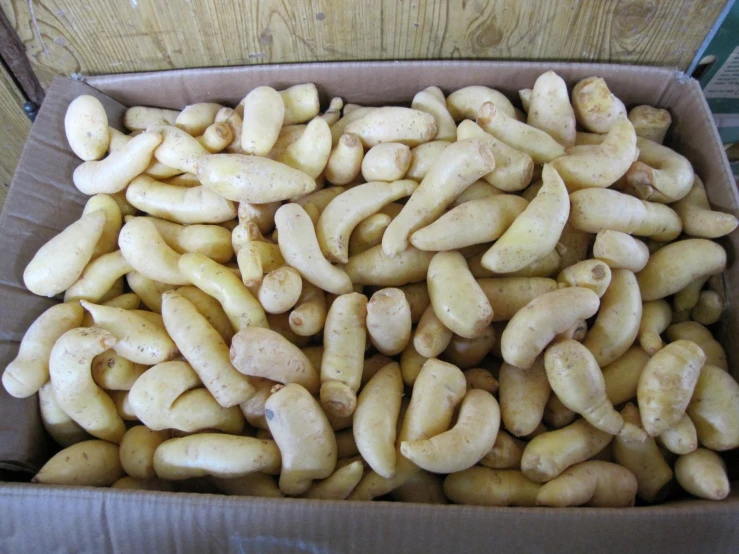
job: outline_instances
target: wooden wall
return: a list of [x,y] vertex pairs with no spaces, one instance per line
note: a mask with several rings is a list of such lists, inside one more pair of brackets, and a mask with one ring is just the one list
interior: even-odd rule
[[42,85],[47,87],[54,75],[119,73],[205,66],[371,59],[546,59],[664,65],[686,70],[726,0],[257,0],[0,0],[0,6],[23,44],[34,71]]
[[30,129],[31,123],[22,110],[23,96],[16,86],[12,79],[0,64],[0,208],[4,202],[8,188],[24,143]]

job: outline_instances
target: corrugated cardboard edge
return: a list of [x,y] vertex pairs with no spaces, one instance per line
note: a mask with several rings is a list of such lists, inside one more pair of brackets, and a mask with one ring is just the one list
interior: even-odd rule
[[331,554],[384,552],[464,554],[499,552],[526,552],[617,553],[645,551],[679,553],[731,552],[739,542],[739,528],[736,524],[738,496],[735,491],[733,501],[713,502],[694,500],[650,508],[613,509],[597,508],[575,508],[565,509],[411,505],[383,502],[355,502],[222,497],[206,494],[140,492],[26,485],[0,486],[4,517],[0,518],[0,551],[20,550],[17,538],[23,536],[22,551],[57,551],[62,537],[68,538],[65,549],[83,552],[256,552],[274,554],[306,552]]
[[[446,552],[566,550],[573,552],[641,549],[680,551],[728,550],[739,542],[739,496],[721,503],[689,501],[654,507],[622,510],[586,509],[561,510],[404,505],[393,503],[326,502],[229,498],[223,496],[139,492],[30,485],[0,485],[0,539],[3,549],[56,550],[62,537],[70,549],[100,552],[128,550],[233,550],[337,552],[371,552],[380,550]],[[705,178],[711,200],[739,216],[739,207],[725,157],[696,87],[668,69],[581,64],[478,62],[410,62],[393,64],[379,63],[320,64],[197,70],[92,78],[89,83],[120,101],[174,107],[205,99],[235,103],[258,83],[282,86],[315,80],[324,94],[343,94],[350,101],[374,104],[390,99],[397,103],[410,101],[416,90],[435,83],[447,91],[469,84],[485,84],[498,87],[514,98],[516,89],[531,85],[540,72],[553,68],[571,84],[591,74],[604,76],[627,104],[638,100],[658,105],[692,95],[679,128],[698,129],[701,138],[676,136],[679,149],[683,138],[696,146],[688,156]],[[57,105],[45,104],[23,156],[8,202],[20,228],[31,214],[35,216],[25,236],[7,235],[12,225],[6,213],[0,221],[0,228],[8,247],[1,253],[0,282],[9,289],[0,300],[3,316],[0,363],[6,363],[28,322],[17,317],[39,312],[47,302],[27,294],[19,284],[19,274],[39,245],[79,215],[68,208],[83,202],[70,183],[75,161],[48,168],[45,180],[34,171],[56,152],[64,161],[70,153],[58,131],[63,114],[62,100],[90,90],[82,84],[57,79],[50,93],[63,92]],[[33,446],[30,436],[39,429],[37,417],[29,422],[30,408],[6,410],[5,398],[0,398],[0,421],[15,419],[31,427],[25,446]],[[64,191],[52,200],[37,191]],[[735,284],[739,272],[734,266],[726,279]],[[44,111],[56,110],[54,122],[44,119]],[[736,250],[732,239],[730,255]]]

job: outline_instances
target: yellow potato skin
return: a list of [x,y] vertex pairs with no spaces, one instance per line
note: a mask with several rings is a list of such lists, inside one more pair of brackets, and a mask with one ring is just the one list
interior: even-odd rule
[[110,486],[124,475],[118,456],[119,446],[103,440],[89,440],[67,447],[52,457],[31,480],[35,483],[75,486]]
[[509,469],[496,470],[484,467],[473,467],[466,470],[448,475],[444,482],[444,493],[449,499],[458,504],[464,504],[486,506],[516,506],[527,507],[536,505],[536,498],[539,491],[540,485],[530,480],[520,471]]
[[739,446],[739,386],[731,374],[715,366],[705,364],[702,369],[686,412],[694,424],[700,444],[715,451],[723,451],[730,450]]

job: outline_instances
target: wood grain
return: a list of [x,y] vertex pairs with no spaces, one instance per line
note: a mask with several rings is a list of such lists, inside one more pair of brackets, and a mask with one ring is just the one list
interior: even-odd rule
[[0,64],[0,212],[4,203],[10,183],[24,144],[30,130],[31,122],[24,113],[22,109],[24,98],[4,67]]
[[686,69],[726,1],[720,0],[407,0],[256,0],[232,2],[225,0],[123,0],[99,2],[92,0],[0,0],[0,5],[22,42],[42,85],[47,86],[55,74],[102,74],[192,67],[294,62],[373,59],[377,60],[458,58],[475,59],[543,59],[665,65]]

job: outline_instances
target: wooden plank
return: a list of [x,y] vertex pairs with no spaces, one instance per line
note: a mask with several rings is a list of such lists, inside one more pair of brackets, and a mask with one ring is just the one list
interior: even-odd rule
[[0,210],[1,210],[14,172],[24,144],[30,130],[31,122],[24,113],[22,109],[24,98],[4,67],[0,64]]
[[686,70],[726,0],[497,0],[257,0],[235,2],[220,0],[123,0],[102,2],[71,0],[0,0],[0,5],[23,44],[42,85],[47,86],[55,74],[102,74],[193,67],[271,63],[374,59],[543,59],[664,65]]

